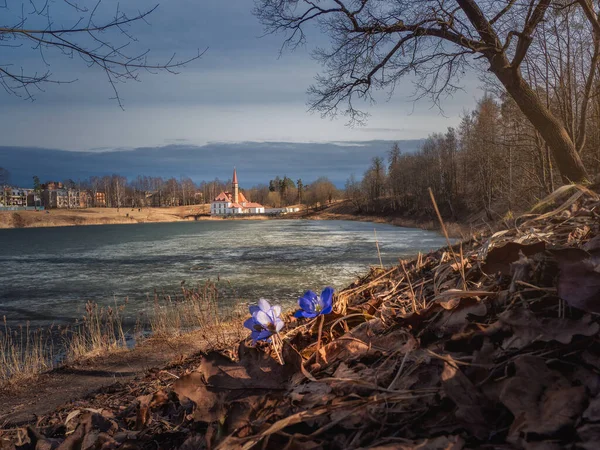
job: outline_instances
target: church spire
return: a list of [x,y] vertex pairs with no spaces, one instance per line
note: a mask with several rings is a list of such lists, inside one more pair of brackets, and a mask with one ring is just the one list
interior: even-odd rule
[[233,185],[233,202],[238,204],[239,200],[239,187],[236,170],[234,166],[233,179],[232,183]]

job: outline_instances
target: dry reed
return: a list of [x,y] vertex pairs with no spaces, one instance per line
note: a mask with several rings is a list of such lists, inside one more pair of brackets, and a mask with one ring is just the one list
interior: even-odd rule
[[[124,327],[124,312],[126,304],[104,307],[92,302],[87,302],[84,316],[74,324],[63,328],[53,326],[32,330],[29,325],[11,328],[4,316],[4,327],[0,329],[0,388],[34,378],[39,374],[71,362],[127,349],[127,333]],[[182,295],[173,297],[166,295],[161,298],[155,296],[153,308],[145,321],[138,319],[131,337],[135,337],[137,343],[141,340],[142,331],[146,331],[155,338],[168,339],[196,330],[201,330],[201,338],[206,341],[207,348],[222,347],[241,339],[244,334],[242,326],[244,311],[239,307],[223,307],[220,303],[223,293],[219,286],[211,282],[207,282],[193,289],[182,288]]]

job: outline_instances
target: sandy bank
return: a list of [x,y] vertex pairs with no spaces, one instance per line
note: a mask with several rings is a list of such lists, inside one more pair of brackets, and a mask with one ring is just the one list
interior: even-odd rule
[[49,212],[41,211],[0,211],[0,228],[21,228],[89,225],[121,224],[167,222],[174,222],[188,220],[193,220],[196,215],[208,213],[208,205],[196,205],[192,206],[165,208],[144,208],[140,209],[134,208],[94,208],[70,210],[62,209],[56,209]]

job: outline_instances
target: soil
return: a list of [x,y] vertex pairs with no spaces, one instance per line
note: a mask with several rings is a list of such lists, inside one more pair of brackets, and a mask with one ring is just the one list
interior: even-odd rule
[[47,414],[59,407],[75,400],[83,398],[104,387],[140,379],[150,372],[173,363],[178,363],[206,349],[198,333],[191,333],[180,337],[167,340],[160,338],[151,339],[131,350],[124,350],[88,359],[42,374],[33,381],[29,380],[11,386],[0,392],[0,424],[7,426],[17,426],[27,423],[35,423],[36,418]]

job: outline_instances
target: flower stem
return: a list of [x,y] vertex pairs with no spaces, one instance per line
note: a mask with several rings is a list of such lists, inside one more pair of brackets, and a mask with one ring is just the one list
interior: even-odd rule
[[283,347],[283,343],[278,333],[276,333],[273,337],[272,341],[273,347],[279,362],[282,366],[284,363],[281,352]]
[[317,365],[319,362],[320,350],[322,334],[322,331],[324,323],[325,316],[321,314],[321,319],[319,325],[318,334],[316,360]]

